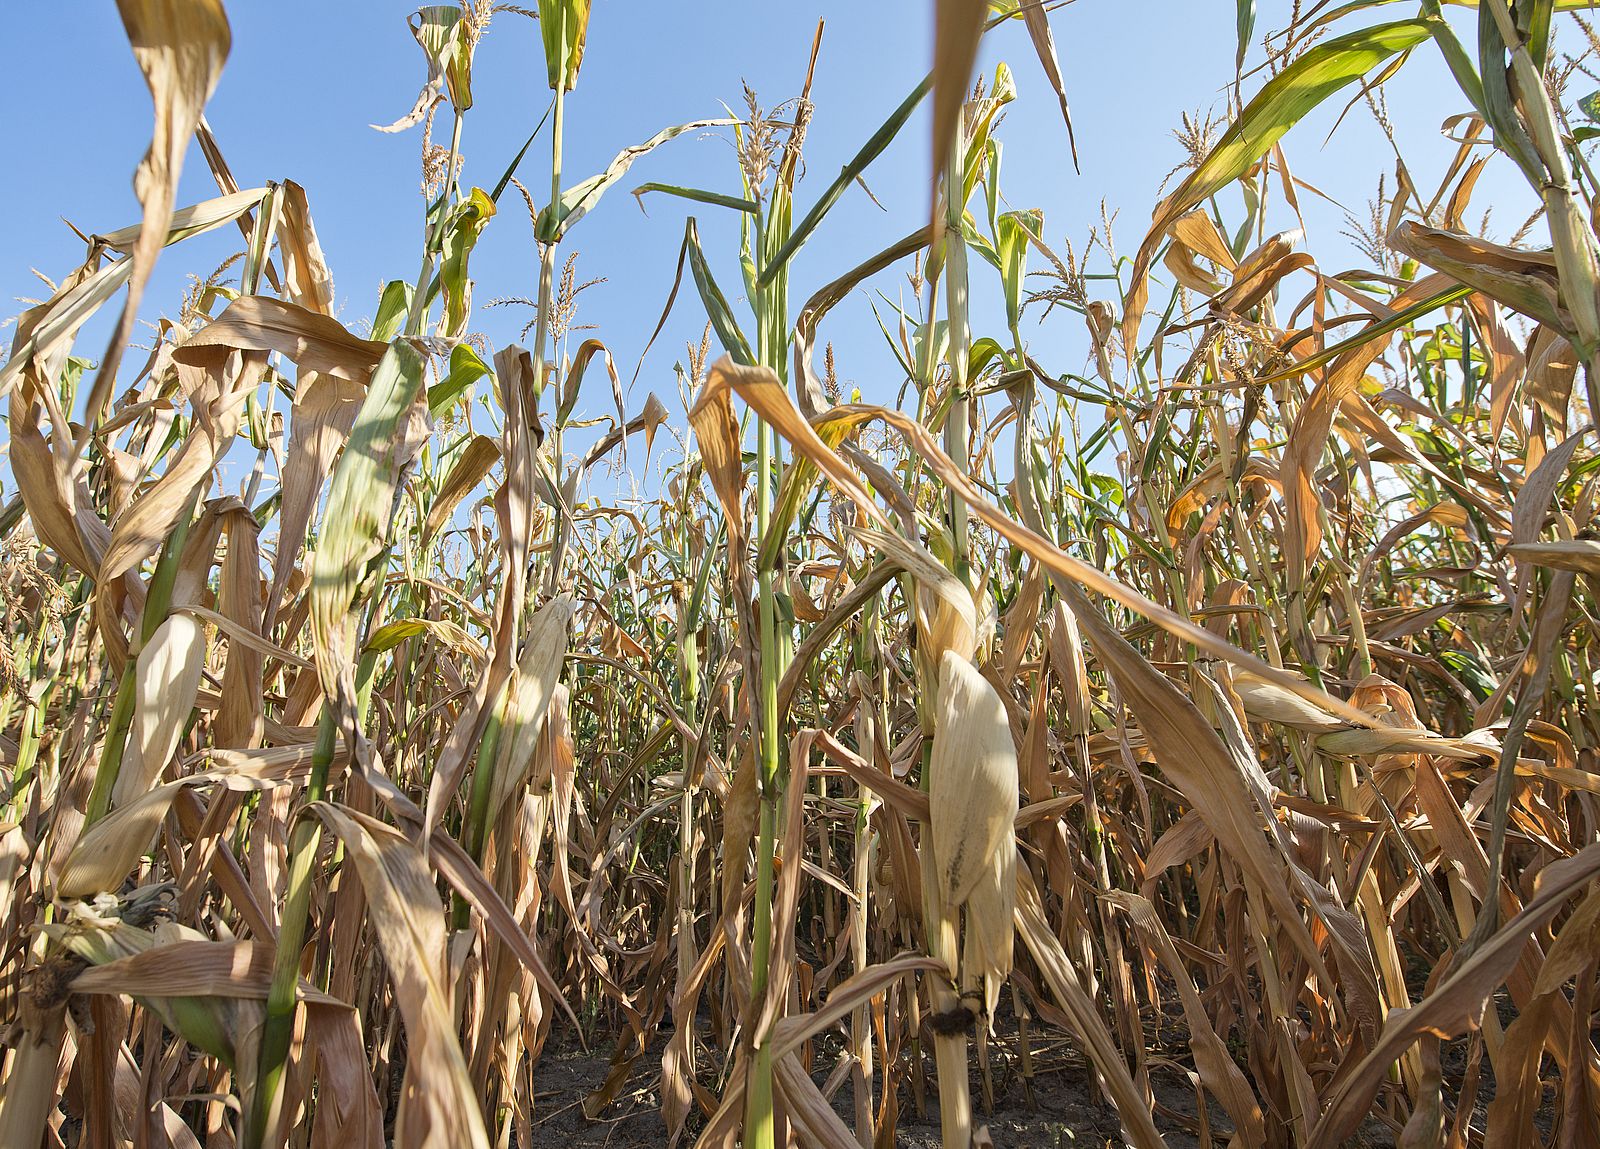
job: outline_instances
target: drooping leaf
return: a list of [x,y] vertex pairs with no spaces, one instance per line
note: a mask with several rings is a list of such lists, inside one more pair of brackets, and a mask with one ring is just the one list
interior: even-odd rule
[[489,473],[492,468],[500,459],[500,448],[492,438],[482,435],[475,435],[456,459],[434,497],[423,524],[422,539],[424,547],[442,527],[460,503]]
[[558,202],[547,206],[539,213],[537,228],[541,242],[557,242],[585,215],[596,205],[607,190],[623,177],[636,160],[662,144],[686,132],[707,128],[733,125],[739,121],[724,118],[693,121],[664,129],[644,142],[625,149],[614,158],[604,171],[590,177],[563,191]]
[[1133,354],[1148,297],[1148,272],[1157,250],[1172,222],[1240,177],[1297,122],[1326,99],[1391,58],[1416,46],[1430,34],[1426,20],[1412,18],[1363,29],[1316,43],[1267,82],[1184,182],[1157,206],[1152,223],[1131,268],[1122,328],[1124,345]]
[[118,7],[131,46],[156,108],[152,143],[135,174],[134,186],[144,212],[137,242],[132,249],[128,296],[89,395],[85,432],[98,421],[132,332],[144,289],[169,230],[176,191],[188,143],[215,88],[231,45],[231,32],[221,0],[118,0]]
[[389,125],[371,125],[381,132],[392,133],[407,130],[423,120],[434,103],[447,95],[458,114],[472,107],[471,76],[473,45],[460,5],[424,5],[408,18],[408,24],[427,60],[428,76],[411,110]]

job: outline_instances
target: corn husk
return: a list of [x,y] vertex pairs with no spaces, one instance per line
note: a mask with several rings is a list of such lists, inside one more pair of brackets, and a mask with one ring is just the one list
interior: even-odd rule
[[119,770],[113,794],[114,805],[122,805],[148,792],[159,778],[178,743],[197,696],[206,656],[206,637],[203,625],[192,615],[180,612],[167,617],[139,654],[135,671],[136,706],[128,746]]
[[1279,685],[1245,670],[1234,669],[1231,676],[1233,687],[1243,704],[1246,714],[1253,720],[1273,723],[1300,730],[1313,731],[1335,730],[1347,725],[1343,720]]
[[571,594],[557,595],[533,616],[523,652],[508,689],[489,812],[490,824],[511,795],[522,787],[533,764],[535,752],[562,669],[568,642],[568,629],[577,605]]
[[[981,892],[982,906],[968,905],[972,916],[990,924],[1010,921],[1012,884],[999,881],[1014,865],[1012,829],[1018,808],[1018,764],[1003,701],[993,687],[968,660],[949,650],[942,655],[930,776],[931,835],[938,886],[946,912],[953,912]],[[984,944],[997,969],[1002,952],[1009,970],[1009,937],[1002,943],[997,934],[1011,934],[1009,928],[1001,928]]]

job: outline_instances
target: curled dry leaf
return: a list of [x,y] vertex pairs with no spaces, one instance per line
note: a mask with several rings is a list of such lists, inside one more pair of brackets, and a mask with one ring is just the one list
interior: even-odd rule
[[169,229],[185,151],[218,80],[231,45],[231,32],[221,0],[118,0],[118,8],[133,51],[155,105],[154,132],[150,147],[135,174],[134,187],[143,208],[143,220],[130,256],[129,293],[90,394],[88,426],[98,421],[132,331],[143,292]]

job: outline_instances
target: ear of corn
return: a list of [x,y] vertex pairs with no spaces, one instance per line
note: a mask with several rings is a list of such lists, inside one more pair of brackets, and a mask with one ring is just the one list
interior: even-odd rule
[[989,894],[1006,897],[1009,912],[1009,891],[994,879],[997,858],[1005,858],[1017,809],[1017,761],[1003,704],[994,688],[967,659],[949,649],[941,655],[930,773],[931,832],[940,892],[948,909],[960,908],[981,882]]
[[148,792],[164,771],[189,720],[206,662],[207,646],[205,628],[194,616],[181,612],[170,615],[140,652],[135,669],[135,711],[130,743],[113,791],[113,802],[120,806]]

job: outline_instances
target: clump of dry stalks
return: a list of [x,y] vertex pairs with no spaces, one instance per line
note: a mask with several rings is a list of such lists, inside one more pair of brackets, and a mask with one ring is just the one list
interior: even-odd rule
[[[1373,25],[1368,5],[1296,7],[1262,74],[1242,73],[1230,126],[1204,129],[1131,262],[1049,249],[1040,212],[1001,211],[996,130],[1016,87],[1007,68],[969,100],[978,37],[1001,21],[1023,21],[1065,116],[1062,72],[1044,6],[939,0],[936,68],[802,217],[793,208],[811,85],[784,113],[671,127],[583,182],[563,178],[562,129],[589,27],[586,0],[540,0],[535,15],[552,85],[550,195],[525,190],[541,247],[531,346],[490,350],[472,330],[470,256],[500,196],[459,182],[474,51],[491,8],[425,7],[411,19],[429,74],[407,126],[428,122],[429,233],[418,277],[386,287],[367,332],[341,325],[306,196],[294,182],[240,189],[201,113],[230,47],[222,0],[118,0],[158,112],[134,226],[92,238],[85,263],[19,319],[3,371],[12,495],[2,508],[0,915],[6,1020],[0,1146],[536,1146],[541,1052],[560,1033],[615,1051],[590,1116],[657,1058],[664,1141],[890,1147],[907,1098],[924,1105],[932,1069],[946,1149],[980,1143],[997,1060],[1031,1080],[1040,1043],[1067,1036],[1132,1143],[1326,1148],[1386,1128],[1406,1146],[1596,1145],[1600,862],[1595,405],[1600,304],[1588,136],[1562,85],[1587,67],[1551,47],[1564,2],[1482,0],[1473,53],[1437,9]],[[709,126],[735,135],[737,193],[642,185],[742,219],[748,313],[730,306],[689,218],[682,259],[724,357],[689,348],[693,407],[664,491],[612,504],[581,497],[599,461],[652,449],[669,412],[654,396],[632,413],[604,342],[570,343],[573,277],[555,271],[567,233],[648,149]],[[1380,268],[1331,276],[1296,247],[1294,182],[1278,140],[1307,112],[1437,48],[1462,87],[1457,156],[1442,174],[1405,167],[1367,231]],[[933,218],[790,308],[788,261],[931,92],[937,162]],[[905,404],[840,403],[830,344],[826,388],[811,369],[819,324],[859,282],[898,263],[913,266],[916,307],[897,316]],[[150,268],[165,245],[236,226],[245,240],[236,288],[211,277],[140,365],[123,357]],[[1546,250],[1496,244],[1464,228],[1474,183],[1496,148],[1542,198]],[[1032,301],[1084,315],[1090,372],[1045,367],[1023,342],[1023,308]],[[193,136],[220,195],[175,211],[173,192]],[[110,346],[96,366],[74,351],[77,331],[126,289]],[[601,426],[577,418],[581,385],[605,368],[617,409]],[[968,293],[999,287],[1008,330],[974,332]],[[1255,6],[1239,4],[1242,72]],[[1030,259],[1057,279],[1029,291]]]

